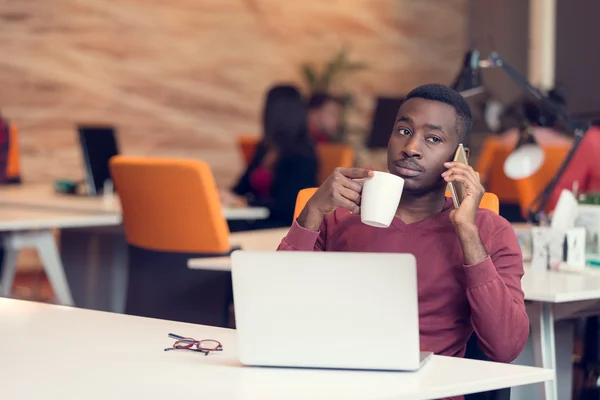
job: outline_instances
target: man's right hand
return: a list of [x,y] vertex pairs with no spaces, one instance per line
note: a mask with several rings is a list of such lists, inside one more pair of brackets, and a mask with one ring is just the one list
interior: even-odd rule
[[360,211],[360,207],[362,187],[362,181],[356,181],[356,179],[362,179],[374,176],[371,170],[360,168],[336,168],[334,171],[319,188],[307,203],[297,220],[298,224],[306,229],[318,231],[325,216],[339,207],[345,208],[357,215]]

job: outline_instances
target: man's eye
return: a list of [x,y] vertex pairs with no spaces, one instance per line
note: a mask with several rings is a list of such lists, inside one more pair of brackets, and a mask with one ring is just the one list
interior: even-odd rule
[[439,143],[441,141],[439,137],[431,137],[427,139],[429,141],[433,143]]
[[396,131],[400,134],[403,135],[409,135],[411,134],[410,130],[409,130],[405,128],[400,128]]

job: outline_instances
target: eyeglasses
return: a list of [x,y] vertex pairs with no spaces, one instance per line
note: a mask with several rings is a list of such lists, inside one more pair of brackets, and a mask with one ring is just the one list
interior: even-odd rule
[[199,352],[203,353],[207,355],[211,352],[219,351],[223,350],[222,344],[218,341],[212,339],[196,340],[192,338],[184,337],[169,332],[168,336],[176,340],[172,347],[163,349],[164,351],[177,350],[187,350]]

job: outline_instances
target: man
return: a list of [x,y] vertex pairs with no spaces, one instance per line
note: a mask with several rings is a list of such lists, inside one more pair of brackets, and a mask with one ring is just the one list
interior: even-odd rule
[[342,104],[337,98],[325,93],[314,93],[309,100],[308,109],[308,124],[309,134],[316,143],[330,142],[336,139],[340,129],[342,114]]
[[[323,184],[310,200],[280,245],[278,250],[386,252],[411,253],[417,258],[421,349],[442,355],[463,357],[467,341],[474,331],[485,354],[494,361],[509,362],[515,359],[523,349],[529,333],[529,323],[520,282],[523,272],[521,251],[514,231],[507,221],[491,211],[478,208],[484,192],[478,176],[470,166],[451,162],[459,143],[466,143],[472,124],[469,107],[460,94],[445,86],[432,84],[414,89],[399,109],[396,122],[388,144],[388,170],[405,179],[401,201],[392,224],[386,230],[361,224],[360,217],[361,182],[356,180],[372,175],[371,171],[357,168],[336,170]],[[466,196],[460,207],[455,210],[450,199],[444,195],[447,182],[459,182],[465,185]]]

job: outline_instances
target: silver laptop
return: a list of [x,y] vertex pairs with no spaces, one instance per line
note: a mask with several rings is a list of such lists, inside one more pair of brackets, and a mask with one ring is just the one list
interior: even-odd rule
[[243,365],[378,370],[417,370],[432,355],[428,352],[420,352],[416,260],[411,254],[326,252],[252,252],[239,250],[232,253],[232,277],[240,360]]

